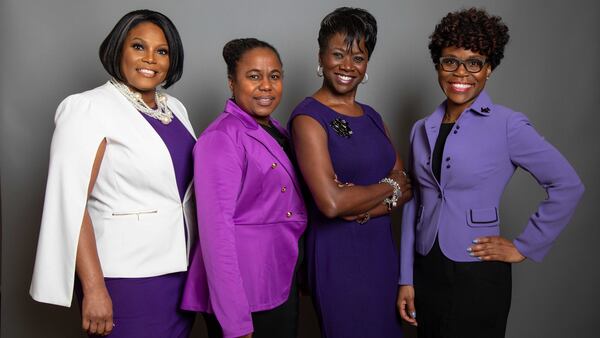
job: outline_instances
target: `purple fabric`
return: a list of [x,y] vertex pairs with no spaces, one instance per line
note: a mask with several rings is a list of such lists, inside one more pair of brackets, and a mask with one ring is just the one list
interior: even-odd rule
[[[186,272],[181,272],[159,276],[144,278],[106,278],[105,282],[113,304],[113,318],[115,326],[109,337],[114,338],[188,338],[195,317],[194,313],[184,311],[179,309],[180,297],[182,293],[186,276]],[[80,305],[82,300],[81,287],[78,280],[75,288]],[[89,337],[98,338],[97,334]]]
[[142,113],[140,113],[151,125],[162,139],[170,153],[174,168],[179,193],[182,200],[193,176],[193,158],[192,153],[195,142],[194,138],[174,114],[171,124],[163,125],[160,121]]
[[[194,314],[179,309],[187,272],[181,272],[161,276],[142,278],[105,278],[105,282],[113,303],[114,320],[115,326],[110,338],[188,338],[194,319]],[[193,137],[181,122],[175,116],[170,124],[164,125],[159,121],[144,114],[140,113],[150,124],[162,139],[170,153],[175,173],[179,193],[182,201],[193,174],[193,162],[192,151],[195,141]],[[77,293],[81,303],[81,289]]]
[[546,190],[548,196],[531,216],[523,231],[513,242],[521,254],[535,261],[541,261],[548,252],[554,241],[570,220],[583,193],[583,185],[572,167],[559,151],[539,135],[525,116],[508,108],[494,104],[484,90],[470,107],[460,115],[446,141],[440,183],[435,179],[431,167],[431,157],[445,110],[445,103],[441,104],[432,115],[416,122],[411,133],[411,155],[408,166],[413,176],[414,198],[403,207],[400,284],[409,285],[413,284],[413,263],[415,251],[425,256],[432,247],[437,235],[441,249],[445,256],[454,261],[467,262],[479,260],[468,255],[467,249],[476,237],[500,235],[499,204],[503,191],[516,169],[520,167],[532,174],[540,185]]
[[[396,312],[397,278],[398,273],[396,249],[392,237],[390,216],[373,217],[364,225],[339,218],[327,219],[317,208],[312,200],[308,204],[310,224],[307,231],[305,256],[307,261],[309,282],[315,306],[319,315],[324,338],[402,337],[401,325]],[[343,116],[309,96],[296,107],[290,118],[290,124],[297,115],[307,115],[319,122],[327,133],[328,146],[332,163],[339,180],[360,185],[367,185],[376,183],[391,171],[395,163],[395,151],[387,136],[380,115],[368,106],[362,105],[364,115],[360,117]],[[353,133],[349,138],[339,136],[329,124],[337,117],[346,120]]]
[[[224,111],[200,136],[194,149],[194,178],[200,243],[193,253],[183,300],[181,308],[215,314],[223,329],[224,337],[238,337],[253,332],[251,312],[267,310],[277,307],[288,299],[298,255],[298,240],[306,228],[306,212],[295,170],[287,155],[275,139],[259,126],[257,122],[229,99]],[[270,120],[282,133],[286,134],[275,120]]]

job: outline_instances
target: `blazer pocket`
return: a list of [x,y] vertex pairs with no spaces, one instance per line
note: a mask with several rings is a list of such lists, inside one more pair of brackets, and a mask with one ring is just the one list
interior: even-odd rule
[[499,225],[499,219],[498,212],[496,206],[491,208],[471,209],[467,212],[467,222],[469,226],[474,227],[491,227]]
[[114,211],[110,214],[114,217],[124,217],[128,216],[132,217],[136,217],[139,222],[141,216],[147,216],[158,213],[158,209],[149,209],[147,210],[126,211]]

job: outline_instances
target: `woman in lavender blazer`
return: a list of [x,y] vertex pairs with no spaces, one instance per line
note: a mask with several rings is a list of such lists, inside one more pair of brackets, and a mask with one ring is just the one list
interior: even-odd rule
[[306,227],[306,213],[299,182],[290,158],[291,150],[286,131],[270,116],[281,100],[283,71],[279,55],[274,47],[262,41],[250,38],[232,40],[224,46],[223,55],[228,67],[228,81],[233,97],[227,101],[224,111],[200,136],[194,150],[194,180],[196,195],[199,235],[199,246],[194,250],[184,295],[182,308],[204,313],[210,337],[296,337],[298,296],[295,284],[295,272],[299,255],[299,239]]
[[[574,170],[564,157],[536,131],[523,114],[493,103],[484,88],[487,79],[499,64],[509,38],[508,29],[499,18],[473,8],[448,14],[435,29],[428,46],[437,71],[439,83],[447,98],[430,116],[416,122],[411,133],[411,153],[409,167],[413,176],[414,199],[405,205],[403,214],[398,307],[401,315],[409,324],[418,325],[419,338],[436,337],[504,337],[511,298],[511,263],[518,263],[527,258],[537,261],[542,260],[563,228],[568,224],[583,193],[583,186]],[[513,241],[500,237],[499,202],[506,185],[518,166],[531,173],[549,195],[531,216],[522,233]]]

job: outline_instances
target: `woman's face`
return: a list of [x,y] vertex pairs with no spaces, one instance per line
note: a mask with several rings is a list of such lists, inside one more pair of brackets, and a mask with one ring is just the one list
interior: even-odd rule
[[[484,88],[486,83],[487,78],[491,73],[491,67],[489,63],[485,62],[486,57],[478,53],[462,48],[452,47],[442,48],[441,58],[448,58],[446,62],[448,67],[461,61],[466,64],[458,64],[458,68],[453,71],[448,71],[444,70],[442,64],[437,64],[438,80],[440,85],[448,100],[448,107],[461,112],[470,106]],[[470,72],[465,68],[476,68],[476,65],[483,61],[483,66],[479,72]]]
[[229,77],[229,85],[236,103],[241,108],[261,124],[268,124],[270,114],[274,111],[280,102],[283,88],[283,73],[281,63],[275,52],[268,48],[259,47],[250,50],[244,53],[238,62],[236,72],[233,77]]
[[161,28],[155,24],[150,22],[142,22],[131,29],[128,33],[122,48],[122,55],[120,67],[122,76],[127,84],[131,89],[142,93],[146,102],[145,96],[149,94],[153,96],[155,88],[165,81],[170,66],[168,42]]
[[348,94],[355,95],[358,86],[363,79],[367,71],[368,57],[367,51],[363,38],[358,42],[354,40],[349,51],[345,41],[346,35],[338,33],[330,37],[326,49],[320,52],[319,59],[320,64],[323,68],[323,73],[325,85],[335,94],[342,95]]

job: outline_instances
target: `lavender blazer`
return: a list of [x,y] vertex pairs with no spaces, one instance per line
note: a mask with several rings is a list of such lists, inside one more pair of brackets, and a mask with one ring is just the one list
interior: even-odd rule
[[[200,136],[194,149],[194,182],[196,197],[199,237],[199,245],[194,249],[182,303],[182,309],[214,313],[222,326],[224,337],[235,337],[244,335],[253,331],[251,312],[271,309],[287,301],[298,255],[298,241],[307,225],[306,213],[298,179],[292,164],[280,145],[256,121],[229,99],[223,112]],[[288,134],[275,120],[270,120],[283,134]]]
[[584,190],[582,183],[573,168],[559,152],[539,135],[525,116],[508,108],[494,104],[484,90],[469,108],[460,115],[447,139],[443,153],[440,183],[436,179],[432,171],[431,159],[445,109],[445,103],[441,104],[432,115],[416,122],[411,133],[411,149],[409,168],[413,175],[414,198],[404,206],[403,213],[399,284],[412,286],[414,251],[424,256],[430,251],[437,235],[442,252],[451,260],[461,262],[478,261],[468,255],[467,249],[477,237],[499,235],[500,220],[498,207],[502,193],[516,169],[520,167],[532,174],[539,184],[546,190],[548,197],[540,203],[537,209],[530,217],[522,233],[513,242],[521,254],[535,261],[541,261],[559,234],[571,218]]

